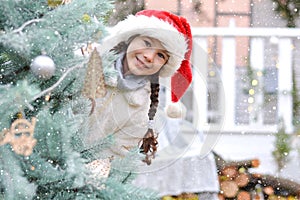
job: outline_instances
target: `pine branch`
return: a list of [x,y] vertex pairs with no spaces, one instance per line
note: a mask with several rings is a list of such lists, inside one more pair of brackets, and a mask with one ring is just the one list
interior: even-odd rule
[[56,88],[65,78],[68,74],[69,73],[74,70],[80,68],[81,68],[85,65],[79,65],[72,67],[67,69],[67,70],[60,78],[55,84],[43,91],[35,96],[34,97],[32,100],[33,101],[46,94],[50,92]]

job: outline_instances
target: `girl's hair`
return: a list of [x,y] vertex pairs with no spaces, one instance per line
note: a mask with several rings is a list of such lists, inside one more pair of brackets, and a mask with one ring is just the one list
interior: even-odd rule
[[150,97],[151,101],[149,112],[148,114],[149,120],[153,120],[156,113],[159,101],[159,99],[158,99],[160,87],[159,82],[159,78],[158,74],[157,74],[150,76],[151,88],[151,93]]
[[121,53],[122,52],[126,52],[128,47],[128,46],[135,37],[140,36],[138,35],[134,35],[132,36],[125,42],[126,41],[121,42],[111,49],[110,51],[112,51],[117,54]]
[[127,46],[126,42],[120,42],[120,43],[111,49],[110,51],[115,52],[113,53],[118,54],[122,52],[126,52],[128,44]]
[[145,154],[146,156],[144,160],[143,161],[147,163],[149,166],[151,163],[151,159],[155,157],[155,154],[157,150],[157,146],[158,144],[157,140],[157,136],[155,136],[153,128],[151,124],[153,123],[154,117],[157,111],[159,100],[159,89],[160,91],[159,78],[158,74],[159,73],[155,74],[150,77],[151,87],[151,93],[150,98],[151,102],[148,114],[150,124],[148,129],[142,140],[142,144],[140,147],[141,152]]

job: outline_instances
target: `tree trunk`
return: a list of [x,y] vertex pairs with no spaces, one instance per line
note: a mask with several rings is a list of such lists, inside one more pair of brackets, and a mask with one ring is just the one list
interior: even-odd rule
[[271,186],[273,188],[274,192],[275,195],[286,196],[292,195],[293,196],[298,196],[296,197],[300,198],[300,184],[297,183],[287,179],[282,178],[269,175],[259,175],[259,178],[261,182],[263,187]]
[[244,191],[240,191],[237,196],[237,200],[251,200],[251,196],[250,192]]
[[227,180],[220,183],[220,188],[221,192],[224,196],[226,198],[231,198],[236,197],[237,194],[239,190],[238,186],[235,181]]

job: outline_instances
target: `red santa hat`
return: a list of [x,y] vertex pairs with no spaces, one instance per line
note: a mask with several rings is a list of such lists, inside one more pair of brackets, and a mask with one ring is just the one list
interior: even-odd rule
[[186,19],[184,17],[178,16],[166,11],[152,10],[143,10],[134,15],[130,15],[124,20],[120,22],[110,30],[110,35],[104,40],[110,40],[108,49],[124,41],[128,41],[133,35],[139,35],[151,37],[158,39],[166,49],[170,55],[168,62],[162,68],[159,75],[162,77],[171,77],[171,92],[172,96],[171,98],[172,102],[177,102],[182,97],[192,80],[192,72],[190,60],[192,49],[192,36],[190,26]]

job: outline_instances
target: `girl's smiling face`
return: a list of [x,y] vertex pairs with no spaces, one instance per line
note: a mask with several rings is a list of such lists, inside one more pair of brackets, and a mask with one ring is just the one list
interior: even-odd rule
[[158,72],[168,60],[169,56],[166,49],[164,48],[159,40],[150,37],[144,36],[137,36],[132,40],[128,46],[125,57],[124,62],[124,74],[145,75],[152,75]]

